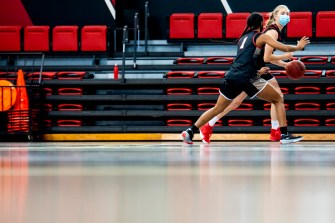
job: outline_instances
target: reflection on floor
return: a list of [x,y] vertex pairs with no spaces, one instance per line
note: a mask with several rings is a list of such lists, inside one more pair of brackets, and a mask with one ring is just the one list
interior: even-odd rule
[[0,223],[38,223],[53,222],[108,223],[112,222],[121,223],[224,223],[331,223],[335,222],[335,149],[332,142],[303,142],[284,146],[277,143],[263,142],[215,142],[210,145],[196,144],[191,146],[176,142],[136,142],[124,143],[112,142],[58,143],[0,143]]

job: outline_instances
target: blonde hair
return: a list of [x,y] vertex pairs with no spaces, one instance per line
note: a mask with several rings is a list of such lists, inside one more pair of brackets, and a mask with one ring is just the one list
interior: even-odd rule
[[284,8],[289,11],[288,7],[285,5],[278,5],[270,14],[268,21],[266,23],[266,27],[268,27],[273,23],[275,19],[274,17],[278,12],[280,9]]

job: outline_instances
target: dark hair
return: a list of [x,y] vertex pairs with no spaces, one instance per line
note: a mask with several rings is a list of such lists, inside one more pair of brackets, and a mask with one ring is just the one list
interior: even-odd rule
[[263,26],[262,21],[263,23],[263,17],[260,13],[256,12],[254,12],[250,14],[247,20],[247,25],[239,39],[244,35],[250,32],[259,29],[257,28],[261,28],[262,31]]

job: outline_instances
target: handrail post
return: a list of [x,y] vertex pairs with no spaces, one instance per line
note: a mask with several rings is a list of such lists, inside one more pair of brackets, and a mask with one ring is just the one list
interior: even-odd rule
[[122,79],[124,83],[125,81],[125,63],[126,47],[126,42],[128,42],[128,27],[126,26],[124,26],[123,31],[123,49],[122,53],[123,51],[122,66]]
[[134,48],[133,63],[133,68],[136,69],[137,67],[136,61],[137,47],[137,32],[139,29],[139,18],[138,13],[135,13],[134,18]]
[[148,2],[149,1],[145,2],[145,54],[149,53],[148,52],[148,25],[149,9]]

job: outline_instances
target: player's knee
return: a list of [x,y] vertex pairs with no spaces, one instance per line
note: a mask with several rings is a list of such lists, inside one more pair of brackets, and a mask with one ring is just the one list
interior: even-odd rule
[[283,96],[279,95],[278,96],[273,98],[271,102],[275,104],[278,103],[284,103],[284,99]]

